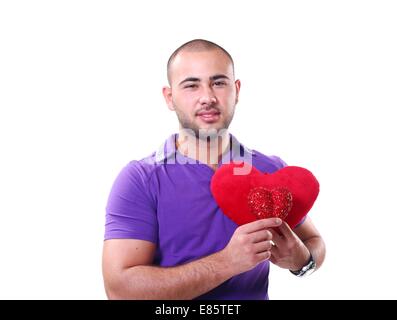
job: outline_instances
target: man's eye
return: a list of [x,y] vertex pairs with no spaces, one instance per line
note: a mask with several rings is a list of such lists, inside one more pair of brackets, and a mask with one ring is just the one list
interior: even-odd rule
[[225,86],[226,84],[226,82],[222,81],[221,81],[214,82],[214,85],[217,86]]
[[183,88],[195,88],[198,86],[195,84],[190,84],[192,85],[188,85]]

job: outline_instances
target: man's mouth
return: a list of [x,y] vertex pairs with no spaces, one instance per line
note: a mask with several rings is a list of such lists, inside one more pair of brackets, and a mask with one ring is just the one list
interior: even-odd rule
[[202,111],[197,113],[197,117],[198,117],[203,121],[207,123],[213,123],[218,121],[220,117],[220,112],[215,110],[211,110],[207,111]]

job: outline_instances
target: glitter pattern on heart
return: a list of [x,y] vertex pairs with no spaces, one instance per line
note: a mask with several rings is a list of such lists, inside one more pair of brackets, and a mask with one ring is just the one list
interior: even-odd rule
[[277,217],[284,220],[292,208],[293,202],[293,198],[291,192],[287,188],[281,187],[276,188],[272,189],[268,189],[263,187],[258,187],[250,190],[248,197],[248,203],[251,213],[255,214],[259,219],[266,218]]

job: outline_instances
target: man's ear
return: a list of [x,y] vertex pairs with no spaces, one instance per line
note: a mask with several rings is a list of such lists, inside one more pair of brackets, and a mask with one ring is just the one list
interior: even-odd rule
[[171,111],[175,111],[175,109],[173,105],[172,96],[172,89],[169,87],[165,86],[162,88],[162,92],[165,100],[168,107]]
[[236,96],[235,103],[237,104],[239,99],[239,95],[241,84],[240,80],[236,80],[235,83],[236,92]]

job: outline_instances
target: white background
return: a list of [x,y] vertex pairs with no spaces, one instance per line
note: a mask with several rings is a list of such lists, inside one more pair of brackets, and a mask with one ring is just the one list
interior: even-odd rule
[[269,292],[272,299],[397,299],[396,242],[396,145],[395,110],[397,106],[397,6],[395,1],[139,1],[0,1],[0,299],[105,299],[101,271],[101,255],[104,227],[104,211],[110,188],[119,170],[132,159],[140,159],[156,149],[162,141],[178,127],[175,115],[167,110],[160,89],[166,82],[166,62],[173,50],[183,43],[195,38],[203,38],[219,43],[234,56],[237,77],[242,81],[241,97],[231,130],[245,145],[267,154],[279,154],[288,164],[304,166],[314,172],[321,184],[321,193],[310,215],[327,243],[327,258],[322,269],[307,279],[296,279],[288,271],[272,268]]

